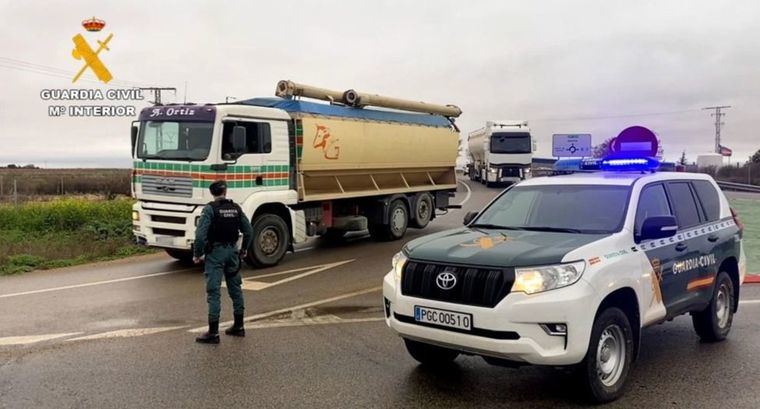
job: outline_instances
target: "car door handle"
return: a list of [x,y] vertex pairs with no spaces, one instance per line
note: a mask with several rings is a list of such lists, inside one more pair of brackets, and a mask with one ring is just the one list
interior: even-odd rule
[[675,250],[680,252],[685,251],[688,247],[687,245],[683,243],[680,243],[676,245]]
[[711,235],[707,238],[709,242],[714,242],[718,241],[719,237],[718,235]]

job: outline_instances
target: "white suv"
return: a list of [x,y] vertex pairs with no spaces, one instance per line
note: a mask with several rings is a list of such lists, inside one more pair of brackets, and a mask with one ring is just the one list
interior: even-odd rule
[[433,234],[411,241],[394,258],[392,271],[385,277],[383,287],[386,324],[403,338],[409,353],[422,364],[438,364],[455,359],[460,353],[482,356],[488,363],[502,365],[529,364],[576,367],[593,400],[606,402],[621,396],[629,369],[638,352],[641,329],[690,312],[697,335],[707,341],[723,341],[730,329],[747,267],[742,247],[742,225],[718,187],[708,175],[683,173],[631,173],[599,172],[529,179],[504,191],[480,212],[465,216],[465,227]]

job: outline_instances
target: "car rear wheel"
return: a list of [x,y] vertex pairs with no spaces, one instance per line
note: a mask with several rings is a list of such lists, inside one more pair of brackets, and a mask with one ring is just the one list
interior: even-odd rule
[[404,339],[405,345],[408,352],[413,358],[423,365],[432,366],[440,366],[451,362],[457,358],[459,354],[457,351],[433,345],[407,339]]
[[594,401],[599,403],[613,401],[622,395],[628,373],[631,365],[633,354],[633,337],[630,323],[624,312],[617,308],[611,307],[602,311],[594,322],[587,354],[579,366],[580,377],[590,398]]
[[730,331],[732,323],[735,303],[733,282],[726,272],[720,272],[717,277],[712,299],[710,303],[706,309],[700,312],[692,313],[692,319],[694,328],[699,337],[706,342],[716,342],[724,340]]

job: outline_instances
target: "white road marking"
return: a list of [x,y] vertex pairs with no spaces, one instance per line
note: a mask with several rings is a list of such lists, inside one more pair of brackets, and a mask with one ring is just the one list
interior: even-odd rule
[[[261,290],[296,280],[318,273],[355,261],[355,259],[345,260],[332,263],[318,265],[305,267],[279,272],[245,278],[243,279],[242,288],[245,290],[257,291]],[[303,273],[286,278],[278,281],[271,282],[253,281],[257,279],[283,275],[289,274],[305,270],[310,270]]]
[[83,332],[75,332],[73,333],[67,333],[49,334],[26,336],[15,336],[0,338],[0,346],[15,345],[25,345],[44,341],[67,337],[83,334]]
[[327,315],[311,318],[291,319],[275,320],[263,322],[258,322],[247,325],[246,327],[253,329],[276,328],[286,327],[309,326],[316,325],[339,324],[353,323],[370,322],[384,321],[384,317],[351,318],[343,319],[333,315]]
[[756,300],[758,299],[754,300],[740,300],[739,303],[740,305],[747,304],[760,304],[760,300]]
[[[341,300],[349,298],[382,290],[382,285],[349,293],[311,302],[294,306],[284,308],[264,313],[252,315],[244,318],[244,322],[253,321],[278,315],[284,313],[307,308],[323,304]],[[207,326],[204,326],[188,330],[188,332],[195,333],[199,333],[207,330]],[[233,324],[232,320],[226,322],[220,323],[220,326],[227,326]]]
[[187,269],[179,270],[155,273],[144,275],[128,277],[110,280],[92,282],[58,287],[35,290],[14,293],[6,294],[0,294],[0,298],[6,298],[44,293],[79,288],[116,283],[161,276],[183,272],[194,270],[196,268],[189,268]]
[[471,194],[472,192],[470,186],[465,182],[460,180],[456,181],[461,184],[466,188],[467,192],[465,197],[463,201],[458,204],[459,206],[463,206],[466,202],[470,200]]
[[89,335],[75,338],[67,339],[66,342],[113,338],[123,338],[143,336],[186,328],[188,326],[176,326],[172,327],[139,328],[117,330]]

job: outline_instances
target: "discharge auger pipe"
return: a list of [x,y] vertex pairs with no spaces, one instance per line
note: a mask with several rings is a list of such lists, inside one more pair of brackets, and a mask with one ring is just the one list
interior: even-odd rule
[[354,90],[347,90],[342,97],[343,101],[348,105],[355,107],[373,106],[415,112],[427,113],[440,115],[451,118],[455,118],[461,115],[462,112],[460,108],[454,105],[440,105],[388,97],[372,94],[361,93]]
[[279,97],[290,97],[297,96],[333,102],[343,102],[343,92],[301,84],[288,80],[280,80],[277,85],[275,95]]

